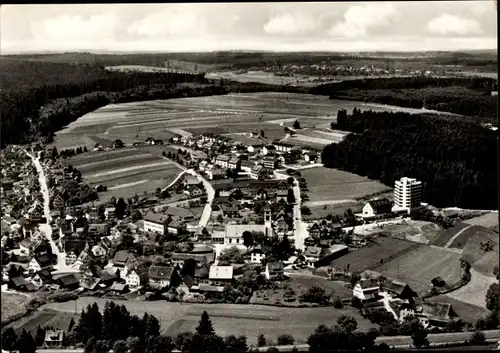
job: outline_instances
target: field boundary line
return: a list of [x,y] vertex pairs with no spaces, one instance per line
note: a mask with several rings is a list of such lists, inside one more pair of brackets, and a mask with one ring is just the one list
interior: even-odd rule
[[469,225],[459,231],[449,239],[449,240],[444,246],[444,248],[450,248],[450,247],[454,241],[459,236],[464,232],[472,227],[473,227],[473,225]]

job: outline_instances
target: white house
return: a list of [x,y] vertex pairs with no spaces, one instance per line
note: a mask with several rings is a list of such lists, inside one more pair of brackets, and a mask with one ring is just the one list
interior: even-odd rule
[[272,229],[269,225],[247,224],[226,224],[225,229],[224,239],[224,243],[226,246],[243,245],[243,234],[245,231],[256,232],[261,232],[267,237],[272,236]]
[[215,158],[215,164],[218,165],[223,168],[227,168],[229,164],[230,157],[226,155],[220,155]]
[[141,285],[142,284],[144,284],[147,277],[148,272],[148,268],[142,265],[140,265],[129,271],[125,279],[126,280],[126,284],[130,287],[135,288]]
[[233,267],[231,266],[218,266],[214,265],[210,267],[209,276],[209,280],[212,285],[219,286],[223,286],[228,283],[230,283],[233,279]]
[[107,220],[112,219],[115,217],[115,207],[107,207],[109,208],[105,208],[104,214]]
[[380,290],[380,286],[379,282],[375,279],[366,279],[358,281],[353,289],[353,296],[357,297],[362,301],[372,300],[377,298]]
[[152,232],[156,232],[162,234],[164,234],[167,230],[167,225],[171,219],[168,215],[153,213],[149,212],[144,218],[144,229],[147,233],[148,231]]
[[268,280],[279,280],[283,278],[284,274],[284,267],[282,262],[270,262],[266,264],[265,275]]
[[259,264],[263,262],[262,261],[266,256],[263,249],[262,249],[261,245],[258,245],[252,249],[250,253],[251,257],[251,263],[255,263]]
[[364,218],[371,218],[382,217],[391,213],[392,204],[389,200],[384,198],[385,199],[373,200],[369,201],[363,206],[361,217]]

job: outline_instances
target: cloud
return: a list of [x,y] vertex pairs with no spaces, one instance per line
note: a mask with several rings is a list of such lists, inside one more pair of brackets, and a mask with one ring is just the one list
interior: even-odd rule
[[82,42],[107,39],[113,38],[115,29],[119,19],[113,13],[109,12],[104,14],[93,15],[86,19],[78,15],[74,16],[64,15],[47,19],[43,21],[31,23],[31,31],[35,39],[41,40],[84,41]]
[[356,5],[349,8],[344,15],[344,20],[337,23],[328,31],[328,34],[333,37],[342,37],[353,38],[366,36],[369,29],[390,24],[390,20],[397,14],[397,10],[392,4],[386,3],[377,3],[379,4]]
[[160,37],[165,35],[174,36],[179,36],[199,34],[206,34],[207,30],[207,24],[205,20],[192,11],[176,9],[167,9],[167,10],[148,15],[137,21],[136,21],[129,27],[128,32],[133,34],[137,34],[150,37]]
[[311,17],[301,13],[289,13],[279,14],[271,18],[264,26],[264,32],[271,34],[280,34],[285,35],[300,34],[309,32],[313,31],[317,28],[317,24],[315,20]]
[[480,24],[475,20],[459,16],[455,16],[447,14],[444,14],[440,16],[433,19],[428,22],[428,29],[433,33],[441,35],[452,34],[464,35],[471,34],[478,34],[483,33]]

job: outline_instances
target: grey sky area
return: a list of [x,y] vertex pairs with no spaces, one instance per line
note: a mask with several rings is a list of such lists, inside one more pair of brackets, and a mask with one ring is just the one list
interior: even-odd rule
[[93,50],[177,52],[189,51],[237,50],[314,51],[409,51],[434,50],[497,49],[497,17],[495,1],[484,1],[409,2],[297,3],[182,4],[150,4],[62,5],[2,5],[0,19],[0,44],[1,52]]

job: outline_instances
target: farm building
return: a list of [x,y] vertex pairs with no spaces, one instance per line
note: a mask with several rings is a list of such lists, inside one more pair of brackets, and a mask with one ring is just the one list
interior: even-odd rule
[[56,348],[62,348],[63,344],[64,336],[64,331],[62,330],[47,330],[45,333],[44,344],[43,342],[43,347],[47,349]]
[[363,302],[368,302],[376,300],[379,298],[380,285],[377,279],[364,279],[359,281],[356,284],[353,289],[353,296],[359,298]]

